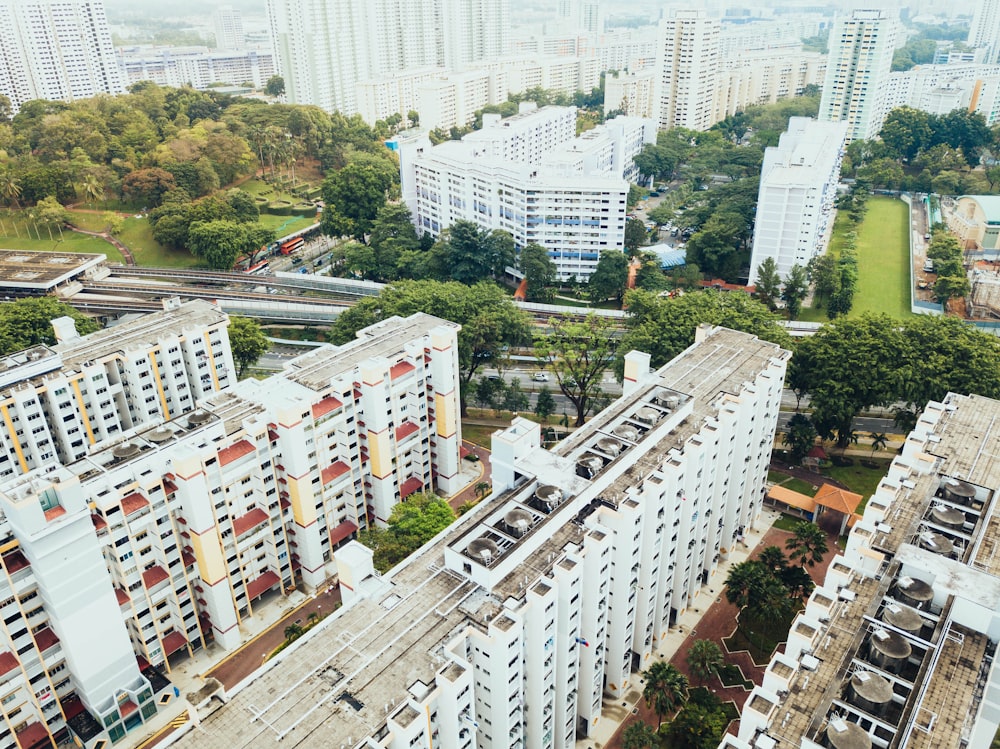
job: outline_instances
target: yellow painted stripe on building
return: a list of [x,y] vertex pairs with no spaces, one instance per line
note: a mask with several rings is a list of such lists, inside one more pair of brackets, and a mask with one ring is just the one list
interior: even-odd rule
[[225,559],[218,534],[213,529],[203,534],[190,532],[190,541],[194,555],[198,564],[200,577],[209,585],[214,585],[227,578]]
[[75,393],[90,444],[95,444],[96,441],[92,430],[90,422],[79,385],[79,381],[74,378],[71,383]]
[[456,415],[454,407],[454,400],[439,393],[435,395],[435,410],[436,430],[438,435],[442,437],[450,437],[454,435],[457,429],[456,422]]
[[293,512],[293,516],[297,524],[301,527],[308,527],[317,520],[316,503],[312,488],[311,477],[308,473],[305,477],[299,478],[286,477],[290,502]]
[[390,442],[388,430],[377,433],[368,431],[368,444],[372,475],[376,478],[383,479],[390,475],[393,471],[392,462],[392,455],[393,451]]
[[210,335],[208,330],[203,333],[203,338],[210,367],[210,371],[216,392],[220,387],[216,372],[213,353],[210,341]]
[[19,541],[14,540],[0,546],[0,554],[3,554],[15,548],[19,547]]
[[22,450],[11,418],[6,405],[2,405],[0,408],[6,426],[23,472],[27,472],[28,468],[27,463]]
[[159,372],[159,365],[157,364],[155,354],[157,349],[152,349],[148,354],[152,365],[151,367],[157,386],[163,413],[163,417],[166,421],[170,419],[169,411],[161,378]]
[[433,728],[431,718],[430,706],[428,703],[425,707],[425,711],[427,722],[427,733],[428,749],[433,749],[433,738],[432,740]]

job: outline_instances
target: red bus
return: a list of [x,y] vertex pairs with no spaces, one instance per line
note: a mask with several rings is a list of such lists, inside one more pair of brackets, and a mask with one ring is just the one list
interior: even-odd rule
[[280,248],[280,253],[283,255],[288,255],[302,248],[304,244],[304,239],[301,235],[287,240],[281,243]]
[[269,270],[269,264],[267,260],[264,260],[246,269],[246,274],[259,275],[266,274]]

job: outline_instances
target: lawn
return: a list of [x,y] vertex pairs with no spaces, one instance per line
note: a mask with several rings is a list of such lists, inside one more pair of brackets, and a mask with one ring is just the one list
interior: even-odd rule
[[266,227],[274,230],[277,238],[279,238],[308,227],[316,223],[315,217],[288,216],[280,216],[262,212],[260,216],[260,223]]
[[823,474],[843,483],[853,492],[862,495],[863,500],[857,511],[861,513],[870,496],[874,493],[885,474],[890,461],[883,459],[878,459],[871,461],[879,467],[873,468],[861,465],[859,458],[854,457],[854,466],[839,467],[833,466],[821,469]]
[[[906,203],[890,197],[870,197],[865,217],[858,230],[857,248],[859,264],[859,282],[850,316],[857,316],[866,311],[883,312],[895,318],[910,317],[909,229],[909,212]],[[835,223],[829,251],[833,256],[839,256],[849,224],[846,213],[840,212]],[[825,309],[802,309],[798,320],[820,322],[827,320]]]
[[106,255],[109,262],[124,262],[119,252],[114,246],[99,238],[64,230],[62,241],[56,236],[55,240],[50,240],[43,233],[43,239],[26,238],[23,234],[20,238],[11,233],[7,235],[0,231],[0,245],[4,249],[36,251],[47,251],[77,253],[102,254]]
[[99,232],[103,232],[107,226],[101,213],[95,213],[72,210],[70,210],[70,220],[73,225],[79,228],[90,231]]
[[463,424],[462,429],[462,438],[473,443],[489,449],[491,448],[491,435],[496,431],[503,428],[496,426],[473,424]]
[[147,219],[130,217],[126,219],[121,234],[117,238],[132,251],[137,265],[142,266],[188,268],[199,265],[199,260],[185,250],[176,250],[165,247],[154,240],[152,234],[152,229]]

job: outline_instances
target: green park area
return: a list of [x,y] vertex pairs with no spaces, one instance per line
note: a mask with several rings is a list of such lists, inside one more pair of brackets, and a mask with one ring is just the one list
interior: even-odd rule
[[[909,209],[903,201],[889,197],[873,197],[868,200],[865,216],[858,228],[857,249],[859,274],[857,290],[849,317],[855,317],[864,312],[884,313],[896,318],[910,317],[909,228]],[[845,234],[852,228],[845,212],[839,212],[834,227],[829,252],[837,258],[845,240]],[[802,321],[826,322],[826,309],[804,308],[799,316]]]

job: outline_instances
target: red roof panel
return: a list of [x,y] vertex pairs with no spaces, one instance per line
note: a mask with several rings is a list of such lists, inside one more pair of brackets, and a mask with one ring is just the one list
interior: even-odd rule
[[415,477],[411,477],[402,483],[400,487],[400,497],[405,498],[423,489],[423,483],[422,479]]
[[149,501],[145,497],[138,493],[132,493],[122,499],[121,504],[122,510],[125,515],[129,515],[138,511],[145,507],[149,506]]
[[92,514],[92,522],[98,532],[108,527],[108,524],[105,519],[101,516],[96,514]]
[[249,600],[256,598],[271,588],[280,583],[280,578],[274,571],[268,570],[256,579],[246,584],[247,596]]
[[336,479],[350,472],[350,467],[346,462],[338,461],[323,469],[321,473],[321,480],[323,485],[327,485]]
[[59,642],[59,638],[50,627],[45,627],[34,634],[35,639],[39,652],[42,652],[50,648]]
[[415,370],[415,366],[411,363],[407,361],[402,361],[390,367],[390,379],[396,379],[406,374]]
[[122,717],[124,718],[128,716],[137,710],[138,706],[130,700],[127,699],[119,703],[119,707]]
[[5,675],[19,666],[19,662],[16,656],[11,651],[5,651],[0,654],[0,675]]
[[128,604],[131,600],[129,594],[125,591],[119,588],[114,588],[115,593],[118,604],[121,606]]
[[312,415],[315,420],[333,411],[342,407],[343,403],[335,397],[329,396],[324,398],[319,402],[312,406]]
[[16,737],[18,745],[21,749],[33,749],[38,746],[52,746],[51,736],[45,724],[38,722],[33,722],[20,731],[16,733]]
[[61,516],[66,514],[66,510],[62,506],[58,505],[45,511],[45,516],[46,520],[50,521],[55,519]]
[[348,520],[345,520],[332,529],[330,531],[330,536],[331,544],[336,544],[348,537],[358,530],[358,526],[354,523]]
[[402,441],[402,440],[419,431],[419,426],[411,421],[406,421],[396,429],[395,434],[397,442]]
[[161,565],[156,565],[144,571],[141,576],[145,588],[149,589],[161,582],[169,578],[169,573]]
[[9,574],[13,574],[29,566],[29,562],[20,550],[15,550],[3,557],[3,564]]
[[236,536],[242,535],[268,521],[269,517],[265,511],[260,508],[254,508],[244,515],[234,519],[233,524],[234,532]]
[[249,441],[245,439],[241,440],[229,447],[223,449],[218,452],[218,456],[220,466],[224,466],[255,451],[255,446]]
[[186,637],[181,633],[173,630],[162,639],[164,656],[168,656],[181,649],[186,647],[188,642]]

